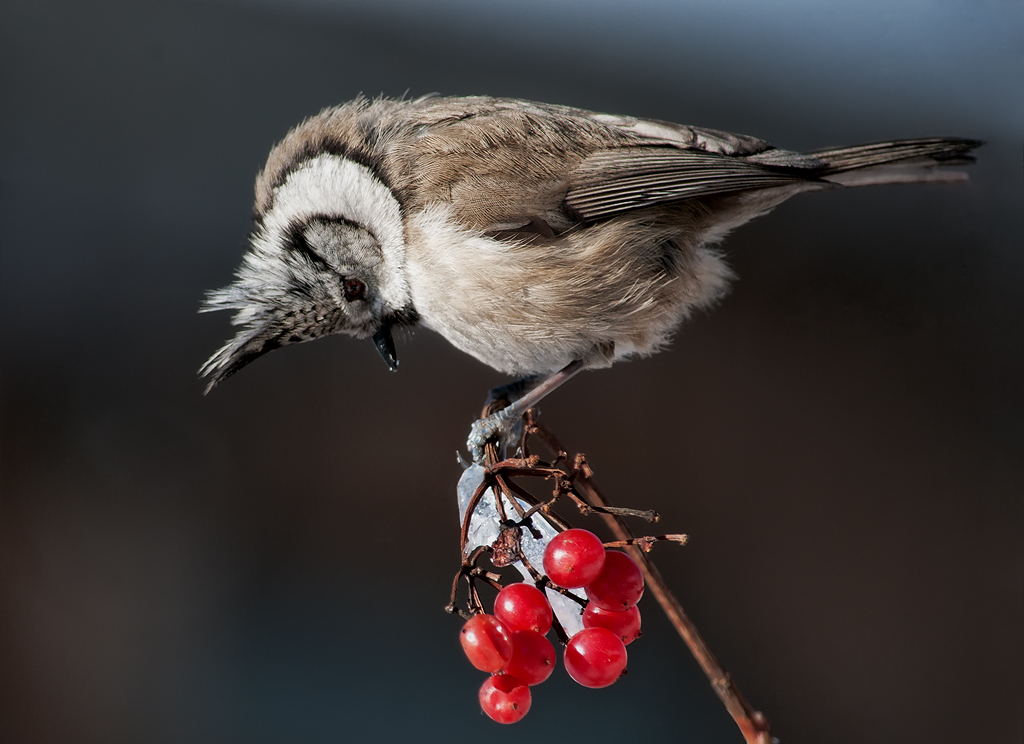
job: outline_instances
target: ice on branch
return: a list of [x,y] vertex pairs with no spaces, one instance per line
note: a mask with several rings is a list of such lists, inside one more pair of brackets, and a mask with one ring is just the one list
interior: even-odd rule
[[[479,500],[470,521],[463,558],[468,556],[478,547],[491,545],[499,538],[501,520],[493,497],[487,497]],[[535,567],[543,566],[544,551],[548,543],[559,531],[540,513],[535,513],[531,518],[533,526],[542,536],[536,540],[529,529],[522,529],[521,548],[527,560]],[[545,592],[554,613],[569,637],[583,629],[582,618],[583,606],[547,587]],[[474,464],[464,470],[457,487],[460,524],[464,521],[467,507],[486,476],[482,465]],[[522,574],[526,582],[532,583],[533,579],[521,561],[516,561],[514,565]],[[513,506],[506,496],[501,495],[508,513],[515,513]],[[570,590],[585,602],[586,597],[582,590]],[[520,505],[526,510],[532,505],[519,498]]]

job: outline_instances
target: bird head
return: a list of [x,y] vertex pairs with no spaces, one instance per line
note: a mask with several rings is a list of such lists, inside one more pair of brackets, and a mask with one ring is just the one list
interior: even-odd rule
[[391,328],[416,322],[401,264],[404,246],[400,210],[390,190],[366,167],[338,155],[324,153],[300,162],[274,191],[272,200],[256,217],[257,225],[233,284],[209,293],[201,311],[236,310],[232,323],[240,329],[199,371],[210,379],[207,391],[257,358],[277,348],[339,333],[372,340],[391,369],[397,366]]

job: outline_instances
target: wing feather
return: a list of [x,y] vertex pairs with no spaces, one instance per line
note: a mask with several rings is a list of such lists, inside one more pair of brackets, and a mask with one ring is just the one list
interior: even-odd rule
[[817,174],[828,166],[817,158],[781,151],[770,157],[771,150],[754,155],[762,161],[699,150],[685,150],[669,147],[633,147],[600,151],[586,158],[572,173],[565,201],[566,205],[584,220],[600,219],[627,211],[669,202],[729,192],[767,188],[799,182],[818,181]]

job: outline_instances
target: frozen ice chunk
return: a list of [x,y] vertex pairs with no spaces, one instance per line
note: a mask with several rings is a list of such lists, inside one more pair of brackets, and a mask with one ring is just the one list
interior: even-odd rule
[[[498,537],[500,530],[500,519],[495,504],[493,493],[487,493],[479,502],[471,518],[464,555],[471,553],[475,548],[492,544]],[[534,514],[530,520],[541,535],[541,539],[535,539],[529,529],[522,529],[521,549],[526,558],[538,571],[542,571],[544,551],[548,543],[559,531],[541,514]],[[549,587],[546,592],[554,613],[570,637],[582,629],[582,607]],[[473,495],[483,481],[485,469],[481,466],[473,464],[464,471],[458,484],[457,491],[461,524]],[[522,574],[525,581],[532,583],[532,577],[521,561],[516,561],[515,566]],[[508,497],[502,496],[506,514],[512,515],[516,513]],[[573,590],[574,594],[585,600],[582,590]],[[520,499],[519,504],[527,509],[530,505]]]

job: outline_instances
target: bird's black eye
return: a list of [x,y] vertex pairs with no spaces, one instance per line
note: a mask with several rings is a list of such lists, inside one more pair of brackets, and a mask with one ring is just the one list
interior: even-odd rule
[[350,302],[364,298],[365,290],[365,285],[359,279],[346,279],[344,283],[344,295],[346,300]]

